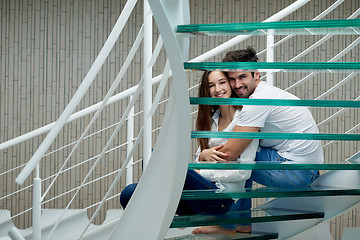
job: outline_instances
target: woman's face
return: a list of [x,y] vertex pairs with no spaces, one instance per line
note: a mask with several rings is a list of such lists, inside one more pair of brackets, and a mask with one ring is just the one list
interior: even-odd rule
[[215,98],[230,98],[232,91],[230,84],[226,76],[223,72],[219,71],[212,71],[208,76],[208,84],[210,97]]

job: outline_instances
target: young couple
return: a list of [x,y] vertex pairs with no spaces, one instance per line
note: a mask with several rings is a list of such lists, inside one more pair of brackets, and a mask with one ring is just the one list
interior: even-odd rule
[[[280,106],[216,106],[200,105],[196,126],[197,130],[204,131],[266,132],[299,133],[319,133],[318,128],[308,108],[304,107]],[[249,139],[211,139],[199,139],[199,149],[197,155],[197,161],[237,161],[241,162],[264,161],[275,164],[288,163],[324,163],[321,142],[313,140],[292,140],[270,139],[255,140]],[[251,188],[253,180],[265,186],[287,188],[297,188],[309,186],[319,175],[318,171],[308,170],[256,170],[252,171],[246,170],[202,170],[198,171],[188,170],[184,186],[185,190],[229,188]],[[199,90],[199,97],[210,97],[225,98],[234,97],[260,99],[300,99],[285,91],[267,84],[261,81],[259,72],[237,70],[224,73],[220,71],[204,72]],[[221,200],[181,200],[176,213],[180,215],[203,214],[222,214],[228,211],[251,209],[251,199],[242,199],[235,201],[231,199]],[[258,58],[254,49],[249,47],[245,49],[228,52],[224,58],[223,62],[257,62]],[[222,233],[251,232],[251,226],[241,225],[231,226],[206,226],[195,229],[193,233]],[[121,205],[125,208],[137,184],[131,184],[122,191],[120,198]]]

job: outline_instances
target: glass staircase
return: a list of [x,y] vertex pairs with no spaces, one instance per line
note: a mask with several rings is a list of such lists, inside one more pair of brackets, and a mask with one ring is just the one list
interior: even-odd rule
[[192,240],[207,240],[211,239],[222,240],[226,240],[239,239],[246,240],[250,239],[255,240],[253,239],[260,240],[273,239],[277,239],[278,235],[275,233],[254,232],[253,232],[249,234],[237,233],[231,235],[217,234],[212,234],[212,236],[206,236],[206,234],[192,235],[188,235],[184,236],[167,238],[167,240],[191,239]]
[[360,30],[360,19],[351,19],[347,20],[343,19],[338,19],[336,20],[323,20],[301,21],[292,21],[270,22],[259,22],[237,23],[202,24],[184,25],[179,25],[177,28],[177,32],[187,34],[212,36],[225,35],[268,35],[270,30],[272,35],[318,35],[335,34],[354,35],[358,35]]
[[[270,229],[278,229],[275,223],[282,224],[287,220],[296,224],[297,220],[314,219],[318,220],[315,225],[327,220],[338,214],[330,213],[326,208],[309,208],[299,202],[310,201],[325,205],[337,198],[338,204],[349,205],[345,208],[351,207],[360,201],[360,183],[354,179],[359,179],[360,165],[358,160],[350,162],[339,161],[334,163],[316,164],[278,164],[254,163],[250,164],[228,163],[189,163],[189,169],[244,169],[248,170],[275,169],[299,170],[303,169],[322,170],[328,170],[311,187],[292,190],[266,187],[238,190],[227,189],[209,190],[184,190],[180,199],[187,200],[255,198],[276,198],[268,203],[248,211],[229,212],[223,215],[213,216],[196,215],[192,216],[176,216],[171,224],[172,228],[199,226],[267,222],[270,227],[267,231],[273,233],[254,236],[248,235],[235,239],[260,239],[286,238],[290,236],[285,233],[275,232]],[[283,22],[213,24],[181,25],[177,26],[177,34],[187,34],[191,36],[206,35],[210,36],[229,35],[268,35],[270,30],[272,35],[282,35],[287,34],[300,35],[315,34],[319,35],[328,34],[359,34],[360,19],[348,20],[291,21]],[[268,62],[248,63],[220,62],[184,62],[184,68],[191,71],[202,70],[252,69],[294,72],[349,72],[360,72],[360,62]],[[286,100],[221,99],[201,98],[190,98],[190,104],[205,104],[214,105],[218,104],[249,105],[305,106],[316,107],[335,107],[360,108],[360,103],[356,101]],[[219,132],[206,132],[192,131],[191,138],[208,138],[212,137],[223,138],[274,139],[306,139],[327,140],[360,141],[360,134],[310,134],[288,133],[251,133]],[[331,181],[327,182],[329,176],[334,175],[334,179],[339,178],[339,172],[345,179],[347,174],[354,175],[353,183],[352,185],[335,184]],[[178,239],[195,239],[193,235]],[[355,201],[346,202],[345,198],[354,198]],[[261,225],[254,230],[264,231]],[[288,200],[286,205],[276,204]],[[301,200],[293,202],[292,197]]]
[[233,162],[227,163],[198,163],[192,162],[194,163],[189,163],[189,169],[232,169],[255,170],[267,169],[272,170],[303,170],[360,170],[360,166],[356,163],[352,164],[347,161],[338,162],[319,164],[294,164],[290,165],[286,164],[272,164],[264,162],[258,163],[231,163]]
[[243,211],[229,212],[223,215],[211,216],[198,215],[184,216],[176,216],[173,221],[170,227],[175,228],[187,227],[198,226],[215,225],[236,224],[252,223],[261,222],[277,221],[294,220],[320,218],[324,218],[324,213],[318,212],[314,212],[300,211],[287,209],[266,208],[262,209],[255,209],[248,211]]
[[181,199],[186,200],[219,199],[226,199],[249,198],[264,198],[287,197],[295,197],[318,196],[340,196],[342,195],[349,196],[353,195],[356,196],[360,195],[360,189],[354,189],[342,188],[344,189],[328,186],[316,186],[312,187],[303,188],[295,189],[288,189],[268,187],[251,188],[247,188],[240,190],[236,189],[202,190],[185,190],[183,191]]

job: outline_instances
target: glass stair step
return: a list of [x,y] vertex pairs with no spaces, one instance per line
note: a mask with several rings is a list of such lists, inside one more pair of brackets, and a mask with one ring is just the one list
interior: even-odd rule
[[217,163],[211,163],[197,162],[189,163],[188,168],[191,169],[231,169],[254,170],[259,170],[263,169],[274,170],[360,170],[360,164],[351,164],[345,161],[339,161],[339,162],[319,164],[271,164],[270,162],[266,162],[242,163],[235,162]]
[[294,189],[287,189],[267,187],[256,188],[234,189],[224,189],[190,190],[184,190],[181,199],[183,200],[224,199],[251,198],[261,198],[284,197],[290,197],[323,196],[358,195],[360,195],[360,189],[348,189],[335,187],[319,186],[313,186],[313,187]]
[[301,100],[279,99],[260,99],[238,98],[222,98],[200,97],[189,97],[190,104],[195,105],[199,104],[214,105],[253,105],[276,106],[294,106],[317,107],[332,107],[353,108],[360,108],[360,101],[331,100]]
[[221,240],[258,240],[277,239],[279,234],[275,233],[269,233],[253,232],[251,233],[246,233],[226,234],[228,235],[222,234],[197,234],[195,235],[193,234],[182,236],[170,238],[166,238],[166,240],[208,240],[212,239]]
[[249,223],[266,222],[283,221],[305,219],[310,219],[323,218],[325,213],[319,212],[312,212],[286,209],[270,208],[265,208],[263,209],[257,209],[238,211],[234,211],[221,215],[199,215],[179,216],[175,216],[172,223],[170,227],[173,228],[191,227],[198,226],[222,225],[231,224],[240,224]]
[[178,33],[189,33],[199,35],[217,36],[220,35],[266,35],[270,34],[275,35],[324,35],[328,34],[345,35],[358,35],[360,31],[360,19],[335,19],[333,20],[297,21],[260,22],[234,23],[206,24],[178,25],[177,30]]
[[297,72],[329,72],[333,73],[356,72],[360,72],[360,62],[184,62],[184,68],[188,70],[224,70],[228,71],[240,69],[245,70],[257,70],[260,72],[272,72],[276,71]]
[[228,132],[206,131],[191,131],[191,138],[231,138],[254,139],[298,139],[317,140],[327,140],[350,141],[360,141],[360,134],[335,134],[313,133],[284,133],[276,132],[278,133],[268,132]]

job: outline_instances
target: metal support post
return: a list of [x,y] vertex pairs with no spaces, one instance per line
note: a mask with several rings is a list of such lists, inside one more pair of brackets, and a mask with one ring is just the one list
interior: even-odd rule
[[[274,62],[274,38],[273,31],[271,28],[268,32],[267,39],[267,59],[266,57],[267,62]],[[266,76],[266,80],[268,84],[273,85],[274,85],[274,79],[273,72],[267,72]]]
[[144,169],[149,161],[151,155],[152,145],[152,119],[149,113],[151,108],[152,100],[152,68],[149,64],[151,60],[152,52],[152,13],[148,1],[144,0],[144,45],[143,43],[144,51],[144,100],[143,98],[144,104],[144,131],[143,154],[143,163]]
[[[127,126],[127,156],[129,156],[129,152],[130,153],[133,146],[134,130],[134,107],[132,107],[128,115]],[[126,185],[133,183],[133,158],[132,156],[127,167],[126,172]],[[133,96],[130,96],[130,102],[131,100]]]
[[36,240],[41,240],[41,180],[39,177],[39,165],[37,165],[36,170],[36,177],[34,178],[33,187],[33,239]]

